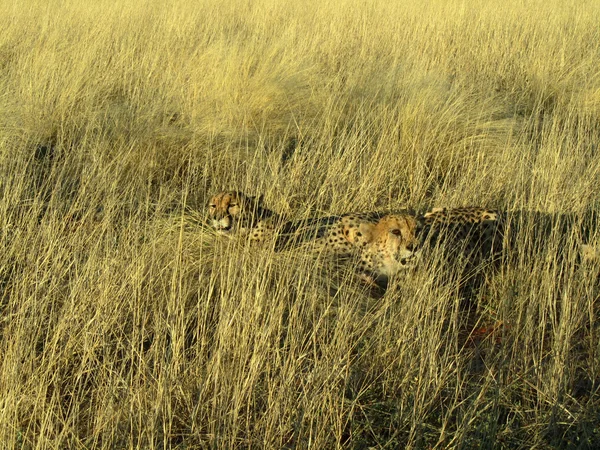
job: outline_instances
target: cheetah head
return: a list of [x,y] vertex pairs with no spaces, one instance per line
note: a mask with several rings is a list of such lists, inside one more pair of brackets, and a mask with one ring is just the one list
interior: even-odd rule
[[415,216],[407,214],[394,214],[383,217],[377,224],[374,229],[371,250],[376,253],[373,271],[375,275],[389,277],[394,275],[400,271],[414,267],[418,256],[419,248],[418,232],[421,226],[419,221]]
[[254,222],[259,220],[264,211],[253,197],[247,196],[240,192],[233,191],[219,193],[212,197],[208,204],[208,213],[210,224],[218,233],[227,235],[239,231],[244,232],[253,226]]

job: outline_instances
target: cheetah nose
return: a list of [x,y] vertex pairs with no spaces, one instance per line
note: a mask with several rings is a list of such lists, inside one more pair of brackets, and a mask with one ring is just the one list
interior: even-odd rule
[[402,258],[400,261],[401,265],[407,265],[408,260],[406,258]]
[[228,220],[222,219],[223,220],[213,221],[213,226],[219,231],[229,231],[232,227],[232,222]]

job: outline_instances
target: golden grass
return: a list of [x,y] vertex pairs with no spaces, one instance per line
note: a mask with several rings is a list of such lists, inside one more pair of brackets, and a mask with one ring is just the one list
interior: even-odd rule
[[[524,257],[492,277],[477,296],[477,311],[464,312],[450,268],[435,265],[393,285],[381,299],[370,298],[349,268],[337,270],[315,256],[292,251],[277,252],[216,239],[199,218],[209,194],[227,187],[265,196],[266,205],[290,217],[408,207],[477,205],[576,214],[596,209],[600,202],[600,125],[600,4],[596,2],[522,1],[495,2],[446,0],[421,6],[381,1],[288,1],[98,2],[24,0],[0,5],[4,24],[0,39],[0,447],[5,448],[499,448],[594,447],[600,445],[597,268],[576,267],[570,255],[557,259],[552,241],[533,258]],[[500,336],[473,343],[469,331],[502,320]]]

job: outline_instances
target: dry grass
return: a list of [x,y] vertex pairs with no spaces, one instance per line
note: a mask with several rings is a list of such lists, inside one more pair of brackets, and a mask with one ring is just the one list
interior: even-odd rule
[[[476,205],[577,214],[597,209],[600,202],[600,123],[600,4],[596,2],[527,1],[435,1],[423,6],[381,1],[288,2],[283,0],[171,2],[92,2],[24,0],[0,5],[4,24],[0,39],[0,444],[5,449],[62,448],[538,448],[592,448],[600,445],[600,353],[596,271],[575,266],[571,255],[558,259],[552,242],[493,276],[477,296],[477,311],[464,312],[450,268],[437,265],[393,285],[381,300],[368,297],[349,269],[335,270],[313,256],[291,251],[279,253],[216,239],[198,218],[209,193],[231,187],[253,194],[264,193],[266,205],[291,217],[381,208]],[[469,330],[503,320],[499,344],[494,336],[474,343]]]

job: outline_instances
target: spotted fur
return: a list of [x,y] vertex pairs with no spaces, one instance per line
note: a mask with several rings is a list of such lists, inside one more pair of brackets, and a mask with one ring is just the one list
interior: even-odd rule
[[248,236],[250,240],[260,242],[274,237],[276,250],[295,248],[300,244],[315,241],[322,250],[342,256],[346,256],[356,253],[358,249],[363,248],[370,241],[372,229],[382,215],[375,213],[360,213],[337,216],[321,217],[298,221],[287,221],[276,213],[263,207],[260,199],[253,198],[237,191],[228,191],[218,193],[210,199],[208,206],[208,220],[218,234]]
[[465,255],[470,259],[472,264],[478,264],[484,259],[498,254],[502,249],[502,243],[504,218],[498,211],[479,207],[464,207],[460,208],[436,208],[422,215],[423,224],[422,235],[422,241],[432,248],[443,246],[452,256]]
[[378,221],[383,215],[376,213],[351,213],[340,217],[326,231],[323,238],[323,244],[326,251],[333,252],[340,256],[350,256],[357,253],[371,242],[374,229]]

